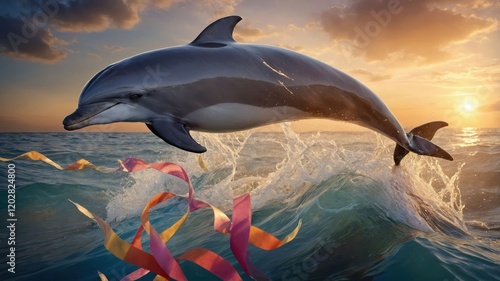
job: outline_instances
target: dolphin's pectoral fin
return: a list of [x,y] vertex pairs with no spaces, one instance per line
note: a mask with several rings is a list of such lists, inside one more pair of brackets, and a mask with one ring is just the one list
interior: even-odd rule
[[189,131],[184,124],[168,119],[154,119],[151,124],[146,124],[149,129],[157,136],[162,139],[169,144],[181,149],[191,152],[200,153],[206,152],[206,148],[197,143],[194,139],[190,136]]
[[452,161],[453,157],[448,153],[444,150],[430,141],[434,136],[437,130],[444,127],[449,125],[445,122],[438,121],[425,124],[415,128],[407,134],[410,141],[408,148],[405,148],[398,144],[396,146],[394,153],[394,160],[396,165],[399,165],[401,160],[411,151],[418,154],[422,155],[426,155],[440,158]]

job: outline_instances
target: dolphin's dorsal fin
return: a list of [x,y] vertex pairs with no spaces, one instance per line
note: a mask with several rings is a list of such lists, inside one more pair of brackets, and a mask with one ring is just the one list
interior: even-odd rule
[[206,27],[198,36],[194,41],[189,44],[193,45],[197,45],[201,46],[213,43],[230,43],[235,42],[232,36],[233,31],[236,25],[242,18],[239,16],[229,16],[217,20]]

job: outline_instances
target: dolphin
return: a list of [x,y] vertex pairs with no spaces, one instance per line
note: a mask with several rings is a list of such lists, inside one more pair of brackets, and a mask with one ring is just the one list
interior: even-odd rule
[[242,18],[238,16],[228,16],[215,21],[205,28],[194,41],[188,44],[150,51],[127,58],[107,66],[88,81],[82,91],[76,111],[65,118],[63,122],[65,130],[75,130],[91,125],[118,122],[144,122],[154,134],[169,144],[190,152],[201,153],[207,150],[190,136],[190,130],[208,132],[232,132],[280,122],[312,118],[323,118],[348,122],[363,126],[382,134],[396,142],[394,161],[397,166],[409,151],[419,154],[453,160],[448,153],[430,141],[438,129],[448,125],[441,121],[427,123],[406,133],[401,125],[381,99],[367,87],[352,77],[329,65],[299,53],[273,46],[237,43],[231,36],[236,25]]

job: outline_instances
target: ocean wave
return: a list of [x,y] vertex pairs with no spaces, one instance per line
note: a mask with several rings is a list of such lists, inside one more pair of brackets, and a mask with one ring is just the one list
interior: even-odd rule
[[[320,134],[310,136],[306,139],[292,131],[289,125],[283,124],[283,138],[270,138],[251,131],[237,134],[200,134],[203,143],[210,151],[202,158],[209,170],[205,171],[200,167],[197,155],[185,155],[181,153],[174,159],[190,173],[199,198],[228,211],[233,197],[248,192],[252,195],[252,208],[258,210],[277,201],[289,204],[305,194],[312,194],[312,199],[323,201],[322,196],[331,193],[330,199],[343,208],[347,201],[360,207],[363,201],[372,208],[379,210],[390,219],[404,224],[419,231],[437,231],[453,233],[465,233],[467,230],[463,220],[461,197],[457,186],[460,170],[450,177],[444,173],[436,160],[422,157],[409,157],[402,167],[393,167],[391,157],[391,144],[376,135],[372,135],[377,141],[375,149],[371,151],[357,150],[353,151],[337,145],[335,141]],[[167,190],[182,194],[187,191],[181,183],[173,183],[169,177],[150,171],[132,174],[132,181],[112,197],[107,207],[109,220],[118,220],[139,214],[147,200],[152,194]],[[268,154],[256,152],[263,149],[268,150]],[[335,209],[331,202],[324,206],[331,206]],[[337,200],[341,197],[348,201]]]

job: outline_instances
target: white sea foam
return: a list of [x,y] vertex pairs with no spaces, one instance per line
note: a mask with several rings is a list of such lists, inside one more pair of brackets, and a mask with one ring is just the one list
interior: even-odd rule
[[[359,176],[350,178],[352,187],[360,186],[355,181],[364,177],[376,183],[377,189],[369,191],[373,205],[382,210],[392,220],[403,223],[417,230],[426,231],[436,230],[444,222],[464,230],[460,194],[456,186],[459,172],[451,177],[446,176],[436,160],[427,157],[409,156],[400,167],[394,167],[392,161],[392,142],[374,133],[362,133],[351,140],[337,140],[345,143],[340,145],[328,134],[296,134],[288,123],[281,124],[283,135],[257,133],[250,131],[228,134],[198,134],[194,135],[209,150],[201,157],[209,171],[204,171],[200,165],[199,155],[178,151],[168,160],[179,164],[185,168],[193,181],[197,193],[196,197],[229,212],[234,197],[249,192],[252,197],[252,208],[256,210],[274,202],[286,203],[291,202],[309,190],[336,176],[346,173]],[[130,173],[130,181],[124,184],[122,190],[116,191],[107,206],[107,219],[113,221],[139,215],[145,205],[151,197],[160,192],[169,191],[182,195],[186,195],[187,189],[186,184],[179,180],[152,170]],[[365,196],[359,190],[359,198]],[[166,161],[160,157],[158,161]]]

